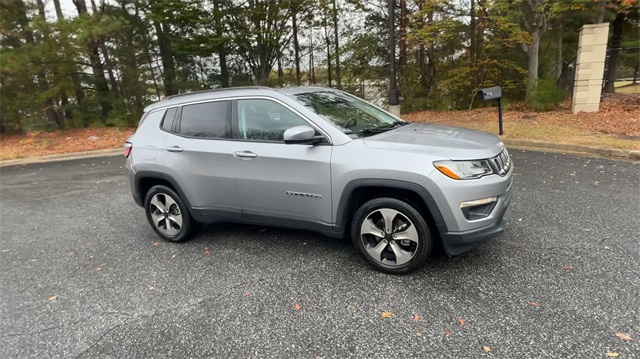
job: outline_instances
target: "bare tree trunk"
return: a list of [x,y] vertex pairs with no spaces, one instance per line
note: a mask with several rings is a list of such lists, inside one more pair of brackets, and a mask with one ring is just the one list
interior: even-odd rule
[[[15,0],[15,11],[21,26],[24,31],[24,41],[29,44],[34,44],[36,43],[34,35],[29,25],[29,20],[27,16],[25,5],[22,0]],[[50,97],[46,97],[43,101],[44,110],[49,121],[59,126],[61,120],[58,114],[55,110],[55,105],[53,99]],[[39,70],[36,72],[36,76],[38,87],[41,92],[46,92],[49,88],[46,77],[46,73],[42,67],[38,64]]]
[[57,17],[58,20],[62,20],[64,18],[61,7],[60,0],[53,0],[54,4],[54,6]]
[[[81,81],[74,66],[74,70],[72,74],[70,74],[71,81],[73,85],[76,98],[78,104],[83,102],[86,96],[82,87]],[[53,0],[57,18],[58,22],[64,19],[61,7],[60,0]],[[69,114],[66,118],[70,118]]]
[[407,61],[407,44],[406,40],[408,19],[407,8],[406,0],[400,0],[400,18],[399,41],[399,52],[398,65],[400,69],[405,68]]
[[334,51],[336,63],[336,83],[338,89],[342,89],[341,78],[341,66],[339,46],[338,18],[338,11],[336,5],[336,0],[333,0],[333,14],[334,36],[334,43],[335,49]]
[[166,96],[177,94],[177,90],[175,86],[175,78],[176,74],[175,69],[175,65],[171,48],[167,33],[169,30],[169,26],[155,21],[153,21],[156,32],[160,56],[163,68],[162,75],[164,86],[164,91]]
[[[109,100],[109,87],[104,72],[104,68],[99,55],[99,47],[96,39],[92,38],[88,42],[89,57],[92,69],[95,79],[95,85],[100,99],[101,109],[101,114],[102,118],[106,118],[112,109],[112,106]],[[85,0],[73,0],[79,15],[87,14],[87,8]]]
[[602,23],[604,22],[605,8],[607,0],[598,0],[597,7],[597,15],[595,23]]
[[[68,98],[64,89],[60,91],[60,99],[62,107],[61,111],[56,111],[57,125],[59,128],[63,128],[65,125],[65,117],[70,118],[72,114],[71,111],[68,107]],[[42,19],[46,21],[45,6],[43,0],[36,0],[39,15]],[[42,32],[45,41],[48,41],[50,33],[47,27],[45,27]],[[59,78],[59,72],[57,68],[53,65],[52,70],[53,78],[55,79]]]
[[[157,82],[155,73],[154,69],[153,60],[150,53],[148,44],[151,42],[148,38],[147,28],[142,33],[144,50],[147,59],[146,59],[149,65],[149,69],[151,73],[152,80],[158,101],[161,100],[159,87]],[[136,4],[136,15],[138,12],[138,8]]]
[[[221,83],[222,87],[230,87],[230,82],[229,75],[227,65],[227,59],[226,44],[222,43],[223,44],[218,45],[218,56],[220,64]],[[222,18],[219,7],[219,0],[214,0],[213,3],[214,12],[216,20],[216,35],[218,38],[222,38],[224,33],[222,25]]]
[[620,11],[617,15],[612,25],[613,29],[613,33],[610,42],[609,50],[610,52],[606,75],[606,80],[604,90],[605,93],[615,93],[615,81],[617,77],[617,70],[620,57],[620,53],[621,41],[626,14]]
[[115,97],[119,96],[119,87],[113,71],[112,61],[110,59],[108,49],[105,44],[103,40],[99,40],[99,46],[103,56],[105,60],[105,65],[111,86],[111,89]]
[[537,87],[538,78],[539,56],[539,49],[542,32],[540,29],[535,29],[531,35],[532,37],[532,42],[528,45],[527,49],[528,65],[528,78],[526,92],[526,97],[527,101],[530,101]]
[[[471,66],[475,68],[476,62],[476,33],[477,29],[476,25],[475,2],[475,0],[470,0],[470,33],[469,31],[470,37],[470,52],[469,50]],[[474,88],[476,86],[474,82]],[[475,83],[475,78],[474,81]]]
[[308,74],[309,80],[309,84],[313,84],[314,85],[316,84],[315,77],[315,69],[314,54],[313,35],[313,31],[311,31],[310,36],[310,47],[309,66],[309,70]]
[[564,65],[563,54],[563,28],[561,23],[557,32],[557,49],[556,53],[555,76],[555,80],[557,83],[562,75]]
[[325,5],[324,9],[323,20],[323,25],[325,33],[325,37],[327,56],[327,61],[328,81],[328,86],[332,88],[332,78],[331,61],[330,44],[330,40],[327,28],[327,8]]
[[300,51],[298,39],[297,11],[297,9],[292,11],[292,26],[293,36],[294,54],[294,58],[296,74],[296,82],[299,87],[301,84],[300,55],[299,54]]

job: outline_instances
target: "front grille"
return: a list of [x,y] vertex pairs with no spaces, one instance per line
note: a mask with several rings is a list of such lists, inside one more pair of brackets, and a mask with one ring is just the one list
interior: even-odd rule
[[504,149],[499,155],[491,159],[491,163],[493,164],[494,168],[500,176],[506,175],[512,166],[512,162],[511,158],[506,149]]

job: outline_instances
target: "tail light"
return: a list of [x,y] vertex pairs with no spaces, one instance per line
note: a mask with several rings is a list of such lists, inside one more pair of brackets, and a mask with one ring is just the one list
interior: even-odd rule
[[125,158],[128,158],[131,152],[133,144],[129,142],[126,142],[124,146],[124,154]]

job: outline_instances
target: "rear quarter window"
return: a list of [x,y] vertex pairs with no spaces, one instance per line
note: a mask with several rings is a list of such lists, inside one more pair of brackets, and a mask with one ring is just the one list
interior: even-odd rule
[[144,114],[137,127],[135,133],[146,127],[151,126],[155,126],[155,128],[158,128],[165,115],[166,110],[162,109],[164,110],[159,110]]
[[166,131],[171,132],[174,120],[175,115],[177,111],[177,107],[173,107],[175,108],[169,108],[166,112],[164,116],[161,124],[161,128]]
[[230,109],[231,111],[230,101],[218,101],[214,102],[203,103],[183,106],[182,111],[179,128],[179,133],[186,136],[208,138],[227,138],[231,137],[231,132]]

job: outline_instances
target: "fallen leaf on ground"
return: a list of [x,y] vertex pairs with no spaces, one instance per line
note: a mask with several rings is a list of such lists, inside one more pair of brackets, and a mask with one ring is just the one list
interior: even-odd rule
[[539,304],[536,302],[527,302],[528,305],[534,307],[539,307]]
[[488,346],[484,346],[482,347],[483,351],[487,352],[491,352],[491,348]]
[[392,315],[392,313],[390,312],[383,312],[381,315],[381,317],[386,318],[391,317]]
[[460,319],[457,321],[461,324],[459,325],[464,325],[465,324],[465,320],[461,318],[462,319]]
[[107,263],[104,262],[102,263],[95,268],[96,271],[99,271],[103,269],[107,266]]
[[153,242],[152,245],[154,246],[158,246],[162,243],[158,242]]
[[413,318],[413,321],[416,322],[420,321],[421,320],[421,316],[417,314],[415,314]]
[[616,336],[620,338],[621,340],[628,341],[634,341],[636,340],[632,338],[628,335],[624,333],[616,333]]
[[295,310],[298,311],[302,308],[300,304],[296,303],[294,307]]
[[608,357],[619,357],[619,353],[615,352],[607,352],[606,355]]
[[451,336],[452,336],[453,333],[448,329],[446,328],[444,328],[444,331],[446,335]]
[[571,270],[574,268],[571,266],[563,266],[562,268],[566,270]]
[[57,295],[54,295],[50,297],[47,299],[51,302],[56,300],[57,299]]

